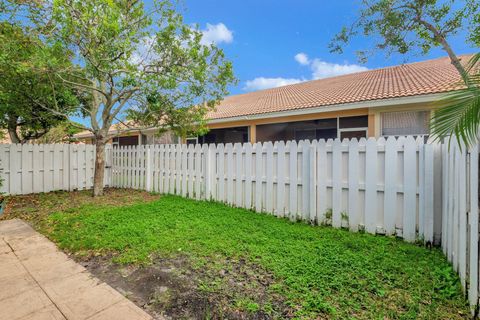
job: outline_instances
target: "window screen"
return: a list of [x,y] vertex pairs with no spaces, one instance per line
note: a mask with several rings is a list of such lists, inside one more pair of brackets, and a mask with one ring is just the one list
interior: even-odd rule
[[382,113],[382,135],[387,136],[391,135],[395,136],[408,135],[429,135],[429,125],[430,111],[407,111],[405,112],[396,112]]
[[353,117],[347,117],[339,118],[339,127],[340,129],[349,128],[364,128],[368,127],[368,116],[355,116]]
[[356,130],[354,131],[342,131],[340,134],[340,138],[341,140],[346,139],[350,139],[357,138],[357,140],[358,140],[362,138],[366,138],[367,136],[367,131],[365,130]]
[[309,141],[316,139],[316,130],[314,129],[299,129],[295,130],[295,138],[297,141],[306,140],[311,140]]

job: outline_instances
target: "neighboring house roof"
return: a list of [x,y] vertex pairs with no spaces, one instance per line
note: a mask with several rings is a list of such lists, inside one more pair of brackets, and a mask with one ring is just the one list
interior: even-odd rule
[[[227,97],[217,106],[216,110],[209,113],[208,118],[212,120],[295,110],[326,106],[371,101],[375,100],[397,98],[446,92],[461,88],[461,79],[457,71],[450,62],[448,57],[367,71],[300,83],[291,85]],[[467,62],[470,56],[461,56],[463,63]]]
[[[127,121],[123,123],[118,122],[110,126],[109,131],[109,135],[116,135],[120,133],[129,132],[137,132],[143,129],[141,128],[136,125],[131,121]],[[78,133],[73,136],[76,138],[89,138],[93,137],[93,133],[89,130],[85,130]]]

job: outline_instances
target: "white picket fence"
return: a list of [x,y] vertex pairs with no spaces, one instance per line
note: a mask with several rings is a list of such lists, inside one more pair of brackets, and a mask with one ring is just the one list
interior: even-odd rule
[[476,307],[478,302],[479,276],[479,256],[478,249],[479,233],[478,226],[479,222],[478,203],[478,154],[479,150],[477,146],[468,151],[464,148],[459,148],[458,144],[452,142],[451,146],[443,145],[443,190],[442,213],[442,236],[441,245],[444,253],[460,276],[462,286],[466,289],[471,306]]
[[[26,144],[0,144],[0,176],[3,180],[0,192],[4,194],[16,195],[64,190],[68,191],[86,189],[92,188],[93,182],[95,151],[95,146],[91,145],[59,144],[44,145]],[[111,170],[106,169],[105,185],[109,185]],[[107,157],[107,162],[110,161],[111,153],[108,148]]]
[[[319,224],[330,224],[336,227],[345,227],[355,231],[363,228],[366,232],[400,236],[409,241],[422,240],[434,242],[434,180],[436,172],[441,173],[440,166],[435,166],[434,155],[441,157],[439,145],[424,144],[422,139],[415,140],[411,137],[398,139],[393,138],[344,141],[339,140],[288,142],[247,144],[191,145],[162,145],[113,148],[112,187],[135,188],[193,198],[220,201],[228,204],[295,220],[300,219]],[[437,217],[442,216],[438,205]]]
[[[391,137],[387,139],[313,141],[246,144],[192,145],[161,145],[107,148],[105,185],[120,188],[132,188],[199,199],[214,200],[235,206],[297,220],[348,228],[353,231],[364,230],[369,233],[396,235],[410,242],[418,240],[441,244],[443,251],[459,275],[472,307],[477,306],[479,297],[478,212],[478,146],[467,152],[456,145],[424,144],[423,139],[403,138],[395,139]],[[92,145],[5,145],[0,145],[0,177],[4,180],[0,192],[8,194],[23,194],[65,190],[90,189],[93,185],[95,149]]]

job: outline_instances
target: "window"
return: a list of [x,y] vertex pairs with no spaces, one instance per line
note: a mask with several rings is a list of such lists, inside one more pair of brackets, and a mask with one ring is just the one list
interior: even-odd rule
[[346,139],[351,139],[355,138],[358,139],[367,137],[368,129],[368,116],[356,116],[352,117],[347,117],[339,118],[339,137],[341,140]]
[[406,111],[404,112],[394,112],[382,113],[381,119],[382,123],[381,127],[383,136],[391,136],[414,135],[429,135],[429,127],[430,111]]
[[330,119],[320,119],[311,121],[293,122],[288,124],[294,128],[294,138],[296,141],[307,140],[324,139],[326,140],[331,138],[333,139],[337,138],[337,118],[332,118]]
[[115,147],[119,147],[119,139],[118,137],[114,137],[112,140],[112,146]]
[[146,135],[145,134],[141,134],[141,144],[144,145],[148,145],[149,143],[148,144],[148,139]]
[[189,137],[191,138],[186,138],[186,144],[188,145],[192,144],[194,145],[198,144],[198,138],[196,137]]
[[198,137],[198,143],[203,144],[208,144],[213,143],[217,144],[222,143],[244,143],[249,141],[249,127],[245,126],[246,127],[237,127],[216,129],[212,129],[206,134],[202,136]]
[[134,146],[139,144],[138,137],[139,136],[125,136],[121,137],[115,137],[112,139],[112,143],[114,147],[127,146]]
[[363,128],[368,128],[368,116],[355,116],[353,117],[347,117],[339,118],[339,129]]

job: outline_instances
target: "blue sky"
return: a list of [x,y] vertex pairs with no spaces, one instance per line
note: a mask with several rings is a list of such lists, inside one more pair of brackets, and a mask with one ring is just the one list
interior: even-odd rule
[[[342,0],[330,1],[308,0],[244,0],[240,1],[200,0],[184,0],[186,23],[197,23],[211,41],[215,41],[225,50],[227,57],[233,61],[235,74],[239,80],[239,84],[230,88],[231,94],[236,94],[292,82],[334,75],[345,72],[361,70],[366,67],[370,69],[439,57],[447,55],[441,50],[436,48],[428,56],[414,55],[404,56],[396,55],[388,57],[380,51],[364,65],[359,65],[355,55],[356,50],[372,48],[368,39],[358,38],[347,47],[342,55],[329,53],[328,43],[343,25],[348,25],[356,17],[360,0]],[[464,42],[465,36],[461,34],[450,40],[457,53],[469,53],[478,51]]]

